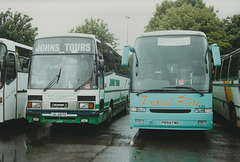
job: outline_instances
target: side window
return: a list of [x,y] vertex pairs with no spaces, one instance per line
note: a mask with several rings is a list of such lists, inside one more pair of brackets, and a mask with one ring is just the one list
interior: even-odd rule
[[8,84],[13,81],[16,77],[16,71],[15,66],[16,68],[15,63],[15,58],[14,54],[11,54],[10,52],[9,57],[9,64],[6,68],[6,83]]
[[23,72],[28,73],[29,72],[30,64],[30,59],[28,58],[26,58],[19,56],[17,60],[17,71],[19,72]]
[[217,67],[216,72],[216,77],[215,77],[218,82],[220,79],[220,73],[221,67]]
[[216,81],[216,77],[217,65],[215,68],[212,63],[212,77],[213,81]]
[[120,67],[121,63],[120,62],[120,58],[118,54],[114,51],[113,52],[114,58],[115,68],[115,72],[119,72],[118,73],[120,72]]
[[105,72],[109,72],[113,70],[113,68],[112,55],[109,49],[106,45],[103,45],[103,50],[104,64],[105,64],[104,67]]
[[18,57],[17,62],[17,71],[19,72],[23,72],[23,67],[22,62],[23,62],[22,58]]
[[97,43],[97,48],[98,52],[97,50],[98,53],[102,53],[101,45],[98,41]]
[[238,66],[240,62],[240,54],[234,56],[232,56],[231,61],[229,73],[229,79],[237,79],[238,77]]
[[223,60],[223,65],[221,75],[221,80],[228,80],[228,72],[229,62],[229,58]]

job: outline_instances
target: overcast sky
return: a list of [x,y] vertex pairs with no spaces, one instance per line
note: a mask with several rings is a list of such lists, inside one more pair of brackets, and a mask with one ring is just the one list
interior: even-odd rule
[[[127,20],[125,16],[131,17],[128,21],[128,44],[133,45],[136,38],[144,32],[144,28],[148,23],[156,9],[156,4],[159,3],[160,5],[163,0],[0,0],[0,12],[5,12],[9,7],[13,12],[17,11],[28,15],[33,18],[32,23],[34,27],[38,27],[39,37],[54,34],[68,33],[71,28],[84,24],[84,20],[92,17],[97,19],[98,18],[103,19],[108,25],[110,32],[114,34],[115,38],[119,39],[118,43],[119,43],[118,49],[122,49],[123,46],[127,44]],[[222,19],[235,14],[240,14],[240,0],[203,0],[207,6],[214,6],[215,11],[219,9],[218,17]]]

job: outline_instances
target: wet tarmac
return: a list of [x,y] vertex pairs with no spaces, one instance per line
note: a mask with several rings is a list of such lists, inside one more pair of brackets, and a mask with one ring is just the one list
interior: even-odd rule
[[174,131],[152,130],[129,129],[129,114],[122,114],[114,119],[110,125],[102,125],[98,126],[88,125],[64,124],[29,124],[24,120],[13,121],[0,125],[0,162],[16,162],[35,161],[39,162],[70,161],[96,161],[111,162],[115,161],[119,162],[138,161],[239,161],[240,157],[240,131],[229,127],[227,123],[217,121],[214,125],[214,129],[210,131]]

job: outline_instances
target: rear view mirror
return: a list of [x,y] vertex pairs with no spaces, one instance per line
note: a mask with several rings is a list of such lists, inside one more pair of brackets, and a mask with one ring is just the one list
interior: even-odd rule
[[23,62],[23,68],[28,68],[29,67],[30,59],[24,59]]
[[212,51],[213,58],[214,66],[221,66],[221,62],[220,53],[219,47],[215,44],[214,44],[210,46],[210,50]]
[[129,56],[129,50],[130,52],[129,46],[126,46],[123,48],[122,59],[121,65],[124,66],[128,66]]
[[104,70],[104,60],[102,59],[100,59],[98,63],[98,70]]

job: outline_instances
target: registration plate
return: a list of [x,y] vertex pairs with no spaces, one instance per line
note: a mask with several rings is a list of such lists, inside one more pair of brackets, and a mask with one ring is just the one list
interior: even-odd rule
[[161,124],[164,125],[179,125],[181,123],[178,121],[161,121]]
[[51,116],[61,116],[62,117],[63,116],[67,116],[67,113],[51,113]]

